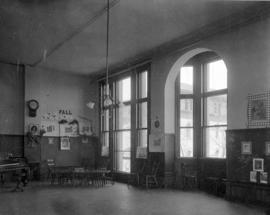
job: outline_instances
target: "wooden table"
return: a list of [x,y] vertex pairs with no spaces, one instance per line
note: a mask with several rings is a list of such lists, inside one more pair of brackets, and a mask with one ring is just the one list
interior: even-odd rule
[[108,180],[111,180],[113,184],[113,177],[109,177],[108,175],[111,174],[111,170],[101,169],[85,169],[81,167],[53,167],[51,171],[51,184],[53,184],[58,181],[58,184],[62,184],[83,185],[89,185],[90,183],[93,185],[102,186],[106,185]]

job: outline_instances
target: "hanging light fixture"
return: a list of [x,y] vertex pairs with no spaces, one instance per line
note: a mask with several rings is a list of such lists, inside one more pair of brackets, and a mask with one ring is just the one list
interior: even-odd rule
[[109,83],[109,61],[108,63],[109,55],[109,22],[110,18],[109,9],[109,0],[107,0],[107,17],[106,34],[106,84],[105,89],[104,102],[104,106],[107,107],[112,105],[113,104],[113,100],[110,94]]

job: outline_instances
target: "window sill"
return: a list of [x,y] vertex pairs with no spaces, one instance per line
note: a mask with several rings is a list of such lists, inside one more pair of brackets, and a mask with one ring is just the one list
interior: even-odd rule
[[[204,160],[226,160],[226,158],[220,158],[206,157],[200,157],[197,159]],[[176,160],[195,160],[198,158],[196,157],[177,157]]]
[[203,160],[220,160],[218,161],[226,160],[226,158],[221,158],[207,157],[202,157],[198,159]]
[[132,173],[130,172],[115,171],[114,169],[114,172],[113,170],[114,174],[126,175],[130,175]]
[[177,160],[193,160],[197,159],[197,157],[177,157]]

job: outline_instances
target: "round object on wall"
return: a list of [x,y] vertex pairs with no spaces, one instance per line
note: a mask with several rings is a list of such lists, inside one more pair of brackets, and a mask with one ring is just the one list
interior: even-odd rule
[[155,128],[159,128],[160,127],[160,123],[159,119],[156,119],[154,123],[155,127]]
[[37,100],[31,99],[33,100],[29,100],[27,103],[27,105],[29,109],[29,116],[32,117],[36,117],[36,112],[39,107],[39,104]]

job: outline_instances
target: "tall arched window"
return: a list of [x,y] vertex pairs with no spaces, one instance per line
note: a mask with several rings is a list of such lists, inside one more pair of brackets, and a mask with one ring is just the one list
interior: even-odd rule
[[224,61],[210,51],[196,56],[189,60],[180,70],[176,85],[178,98],[177,100],[178,128],[179,154],[180,157],[189,157],[202,156],[212,158],[226,158],[226,138],[225,131],[227,128],[227,70]]

